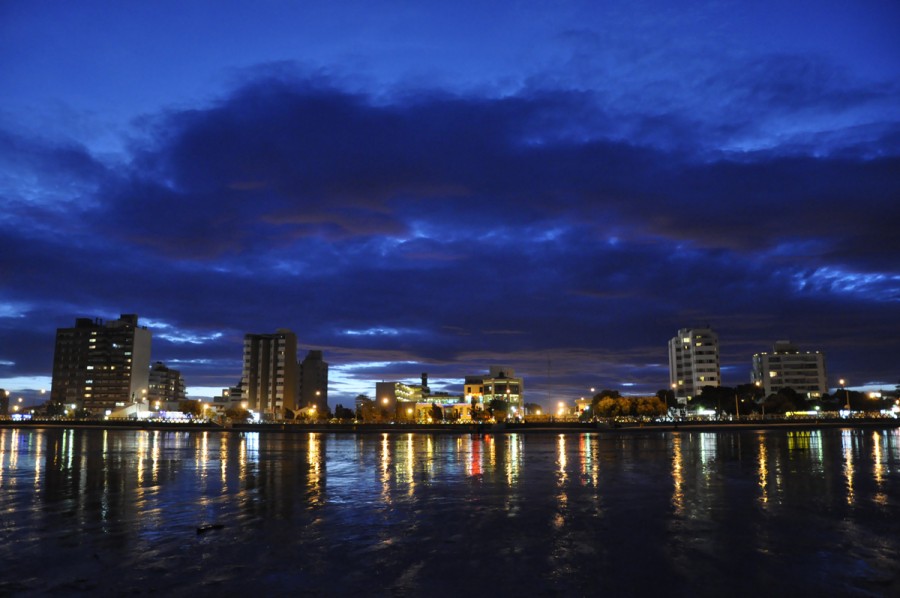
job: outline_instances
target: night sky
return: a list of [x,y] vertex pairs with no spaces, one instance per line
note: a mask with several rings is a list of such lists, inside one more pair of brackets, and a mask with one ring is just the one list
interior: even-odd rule
[[413,380],[427,370],[433,388],[460,391],[463,378],[504,363],[526,378],[526,401],[579,397],[595,386],[649,394],[668,385],[666,342],[682,327],[710,325],[719,333],[724,385],[749,382],[750,358],[782,338],[826,353],[830,380],[892,388],[900,378],[900,4],[891,0],[759,2],[583,1],[457,2],[10,2],[0,6],[0,386],[19,392],[49,387],[55,330],[83,317],[110,319],[136,312],[153,331],[153,358],[182,371],[191,397],[210,396],[240,379],[242,335],[290,328],[299,335],[300,353],[321,348],[331,365],[331,404],[346,404],[380,380]]

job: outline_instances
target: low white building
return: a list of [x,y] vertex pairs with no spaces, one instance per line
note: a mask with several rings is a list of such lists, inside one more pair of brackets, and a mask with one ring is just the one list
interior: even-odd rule
[[817,398],[827,391],[827,377],[824,353],[817,351],[801,351],[788,340],[776,341],[772,353],[758,353],[754,355],[750,380],[761,387],[767,396],[784,388],[790,388],[808,398]]

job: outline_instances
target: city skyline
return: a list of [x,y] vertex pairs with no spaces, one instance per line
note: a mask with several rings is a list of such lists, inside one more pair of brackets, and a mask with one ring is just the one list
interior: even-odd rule
[[894,31],[900,7],[875,0],[846,6],[806,2],[779,4],[623,2],[522,3],[486,7],[479,3],[395,5],[305,2],[288,5],[168,3],[132,8],[112,3],[6,3],[0,10],[0,200],[0,389],[50,389],[54,332],[80,317],[109,319],[136,312],[153,333],[153,359],[183,372],[190,397],[210,396],[240,379],[242,336],[288,328],[296,333],[301,351],[322,350],[330,365],[330,404],[346,401],[383,380],[413,380],[427,370],[436,389],[466,373],[506,363],[528,380],[529,394],[578,396],[594,386],[648,395],[668,386],[667,342],[679,329],[710,326],[719,334],[722,385],[733,386],[750,380],[751,358],[784,338],[827,355],[830,382],[893,387],[900,379],[900,44]]

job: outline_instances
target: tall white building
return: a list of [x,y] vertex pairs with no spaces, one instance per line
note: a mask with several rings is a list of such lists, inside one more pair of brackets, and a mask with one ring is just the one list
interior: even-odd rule
[[245,334],[243,352],[242,401],[247,402],[247,408],[270,418],[280,418],[285,416],[285,410],[297,409],[296,398],[298,368],[296,335],[288,329],[278,329],[275,334]]
[[669,340],[669,357],[670,385],[680,403],[686,404],[689,399],[698,395],[704,386],[718,387],[721,382],[719,357],[718,336],[710,327],[680,329],[677,335]]
[[783,388],[790,388],[808,398],[817,398],[827,391],[827,379],[824,353],[817,351],[801,351],[788,340],[776,341],[772,353],[759,353],[753,355],[751,380],[763,388],[767,396]]

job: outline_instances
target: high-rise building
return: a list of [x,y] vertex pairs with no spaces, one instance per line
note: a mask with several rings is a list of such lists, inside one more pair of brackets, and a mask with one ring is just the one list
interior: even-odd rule
[[52,376],[51,402],[58,406],[76,405],[97,414],[144,400],[148,391],[150,357],[152,333],[146,328],[138,326],[138,316],[134,314],[124,314],[119,319],[104,323],[101,319],[77,318],[73,328],[57,329]]
[[180,371],[169,368],[161,362],[155,362],[151,368],[149,374],[149,384],[147,397],[151,407],[156,410],[167,402],[177,403],[186,399],[185,384]]
[[718,336],[710,327],[679,329],[677,336],[669,340],[669,359],[670,385],[680,403],[684,404],[690,399],[698,395],[704,386],[717,387],[721,384],[718,341]]
[[790,388],[808,398],[817,398],[827,391],[827,380],[824,353],[817,351],[808,351],[802,352],[787,339],[775,343],[772,353],[759,353],[753,355],[751,381],[762,387],[767,396],[783,388]]
[[247,402],[247,408],[270,418],[280,418],[285,416],[285,410],[294,411],[297,407],[296,396],[298,368],[296,335],[288,329],[279,329],[273,334],[246,334],[244,340],[243,355],[242,400]]
[[323,414],[328,412],[328,363],[323,360],[323,352],[319,350],[310,350],[299,366],[299,401],[297,405],[301,408],[315,406],[318,412]]

